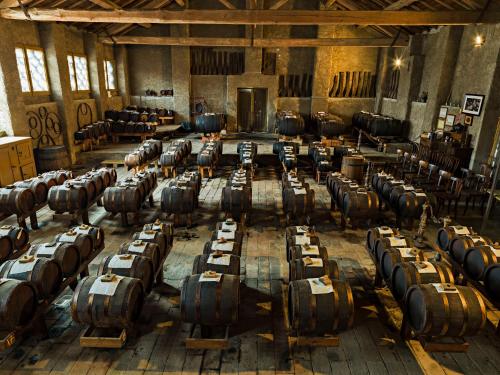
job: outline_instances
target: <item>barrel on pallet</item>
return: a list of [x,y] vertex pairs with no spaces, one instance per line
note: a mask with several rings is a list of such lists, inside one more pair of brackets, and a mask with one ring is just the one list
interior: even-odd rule
[[98,275],[104,275],[108,273],[112,273],[121,276],[136,278],[142,281],[146,295],[150,293],[152,289],[154,281],[155,271],[153,263],[150,259],[144,256],[129,254],[121,254],[119,255],[111,255],[103,258],[99,266]]
[[384,249],[380,258],[380,267],[384,280],[390,280],[394,266],[398,263],[413,261],[425,261],[425,258],[422,252],[415,248],[404,247],[400,248],[388,248]]
[[84,278],[79,282],[72,299],[71,304],[71,314],[74,322],[88,324],[94,327],[101,328],[131,328],[139,318],[144,303],[145,293],[142,281],[139,279],[126,277],[110,274],[99,276],[89,276]]
[[78,233],[71,229],[64,233],[59,234],[54,238],[55,242],[67,243],[75,245],[78,249],[80,255],[80,259],[82,262],[89,258],[93,250],[93,244],[91,236],[84,234]]
[[0,329],[11,330],[26,325],[34,317],[37,305],[37,293],[35,285],[30,282],[11,279],[0,279],[0,297],[2,301],[0,305]]
[[17,187],[30,189],[33,193],[35,197],[35,204],[42,204],[46,202],[48,194],[49,188],[43,177],[39,176],[27,180],[16,182],[14,185]]
[[373,253],[375,250],[375,242],[379,239],[385,237],[392,237],[399,234],[399,232],[397,229],[386,226],[377,227],[371,228],[367,231],[366,241],[366,245],[369,251]]
[[221,204],[221,208],[223,212],[231,214],[231,216],[237,220],[242,216],[242,214],[250,212],[252,207],[252,191],[251,187],[244,187],[233,186],[229,187],[225,187],[222,189]]
[[234,255],[220,251],[215,251],[208,254],[204,254],[196,256],[193,263],[192,274],[201,274],[207,271],[211,271],[219,273],[235,275],[240,275],[240,256]]
[[143,240],[133,240],[135,241],[125,243],[121,245],[119,249],[118,254],[127,254],[138,255],[143,256],[148,258],[152,261],[154,268],[155,273],[159,269],[161,260],[162,260],[160,249],[156,243],[141,241]]
[[48,200],[49,208],[57,213],[72,212],[87,208],[88,202],[88,197],[86,189],[80,186],[77,186],[67,181],[64,185],[55,186],[49,190]]
[[459,264],[463,264],[466,255],[469,250],[474,247],[484,245],[491,245],[492,241],[488,238],[480,236],[474,235],[460,235],[454,237],[450,242],[448,250],[453,259],[459,263]]
[[437,239],[436,241],[440,249],[446,251],[448,250],[448,247],[452,239],[457,236],[464,235],[473,235],[474,231],[470,227],[460,226],[448,226],[439,229],[437,233]]
[[9,237],[12,241],[13,245],[13,249],[17,251],[24,248],[28,244],[29,240],[29,233],[23,228],[18,226],[8,225],[2,225],[0,228],[0,236],[5,236]]
[[121,212],[137,212],[141,209],[142,201],[141,193],[137,187],[131,186],[118,186],[116,187],[108,187],[105,191],[103,197],[103,205],[106,211],[114,213]]
[[163,212],[177,214],[185,214],[192,213],[195,209],[195,191],[190,187],[181,187],[176,185],[166,186],[168,187],[163,188],[161,196],[161,208]]
[[291,329],[297,332],[297,335],[308,334],[321,335],[347,329],[352,326],[354,318],[354,310],[353,295],[349,284],[345,282],[322,277],[322,278],[309,279],[292,281],[289,285],[288,292],[288,318]]
[[283,205],[284,212],[288,214],[299,215],[308,215],[314,211],[315,205],[315,194],[314,190],[310,189],[302,188],[288,188],[283,190],[283,194],[284,198]]
[[339,269],[337,263],[333,260],[324,259],[320,257],[316,258],[305,256],[307,257],[297,258],[289,262],[289,281],[321,277],[326,275],[331,279],[338,280],[340,275]]
[[6,215],[10,215],[14,214],[19,215],[25,215],[30,214],[33,210],[35,205],[36,199],[34,194],[31,189],[25,188],[16,187],[15,185],[9,185],[0,189],[0,212]]
[[78,271],[80,264],[80,253],[78,247],[71,243],[54,242],[50,243],[44,243],[32,245],[28,251],[28,254],[40,258],[46,258],[55,260],[59,265],[61,269],[63,277],[69,277],[74,275]]

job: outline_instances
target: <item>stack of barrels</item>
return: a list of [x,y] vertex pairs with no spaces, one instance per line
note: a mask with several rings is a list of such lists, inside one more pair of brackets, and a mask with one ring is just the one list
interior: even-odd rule
[[317,137],[333,138],[347,133],[348,128],[343,119],[333,114],[324,112],[317,112],[312,116],[313,122],[313,130]]
[[305,181],[303,177],[299,177],[296,172],[290,171],[292,172],[283,172],[282,177],[282,193],[283,209],[288,223],[294,220],[299,226],[310,222],[310,217],[315,207],[315,193]]
[[354,306],[353,295],[348,282],[341,281],[338,265],[334,260],[329,260],[326,248],[320,245],[320,240],[312,228],[305,226],[296,226],[286,228],[286,253],[289,264],[288,309],[288,318],[290,326],[296,336],[322,336],[351,328],[354,320]]
[[10,225],[2,225],[0,228],[0,264],[9,259],[17,258],[29,244],[29,233],[24,228],[16,226]]
[[200,133],[209,134],[220,133],[226,126],[227,120],[225,114],[219,113],[205,113],[197,116],[195,121],[196,131]]
[[110,121],[107,120],[103,121],[98,121],[84,126],[78,130],[74,134],[74,140],[77,142],[82,142],[86,140],[91,140],[96,141],[102,137],[106,138],[111,135],[112,126]]
[[148,198],[151,206],[152,206],[152,195],[157,186],[157,176],[156,172],[143,171],[134,175],[133,177],[127,177],[117,182],[116,186],[112,186],[105,189],[103,197],[103,205],[105,210],[114,214],[119,213],[135,213],[139,212],[141,208]]
[[239,222],[245,222],[252,208],[252,175],[251,171],[242,168],[239,169],[232,172],[230,177],[227,181],[226,186],[222,189],[221,202],[221,208],[228,218],[229,217]]
[[313,163],[313,169],[316,176],[322,173],[329,172],[332,170],[331,153],[330,148],[325,146],[320,142],[312,142],[308,148],[308,156],[312,159]]
[[496,302],[500,302],[500,245],[487,237],[477,235],[472,228],[457,225],[440,228],[437,233],[437,245],[444,251],[448,252],[452,259],[460,265],[466,277],[467,278],[483,285],[489,297]]
[[305,122],[302,116],[298,113],[291,111],[280,111],[276,113],[276,127],[279,134],[284,136],[295,137],[303,134],[305,129]]
[[117,177],[116,169],[112,168],[102,168],[97,170],[93,170],[75,178],[65,181],[62,185],[58,185],[51,187],[48,193],[48,202],[50,209],[59,214],[67,212],[72,213],[88,209],[107,189],[115,185]]
[[173,240],[173,229],[171,225],[157,221],[150,224],[146,224],[141,232],[135,232],[132,240],[121,245],[117,254],[104,257],[99,266],[97,276],[87,276],[78,283],[71,302],[71,311],[73,320],[78,323],[86,324],[93,328],[114,329],[132,329],[140,316],[145,298],[153,289],[155,282],[162,279],[164,261],[172,248]]
[[375,192],[362,187],[356,182],[337,172],[327,174],[326,183],[327,189],[331,197],[332,210],[338,208],[342,215],[343,220],[348,221],[352,223],[370,220],[378,216],[380,203],[378,196]]
[[257,150],[258,148],[255,142],[248,141],[244,141],[237,144],[237,152],[239,156],[240,164],[243,169],[253,171],[254,167],[255,159],[257,155]]
[[72,171],[58,170],[44,173],[33,178],[17,182],[11,185],[0,188],[0,215],[5,216],[9,216],[14,214],[18,216],[27,216],[42,206],[47,203],[49,192],[52,187],[64,184],[64,182],[72,177]]
[[364,130],[375,137],[380,136],[403,136],[405,131],[404,123],[400,120],[387,116],[380,115],[368,112],[362,111],[354,114],[352,118],[352,124],[360,129]]
[[285,142],[278,142],[273,144],[273,153],[277,153],[280,161],[284,170],[287,171],[296,170],[298,162],[297,156],[299,153],[299,149],[300,147],[298,143],[283,141]]
[[166,178],[167,176],[168,170],[172,170],[173,178],[176,174],[176,169],[181,166],[186,165],[187,159],[191,153],[192,149],[192,144],[190,140],[182,139],[178,139],[171,142],[164,147],[164,150],[160,157],[160,163]]
[[159,121],[159,117],[160,111],[164,111],[164,109],[138,108],[129,107],[120,111],[110,110],[105,111],[105,119],[110,125],[110,130],[111,134],[116,133],[137,133],[137,134],[154,132],[155,126]]
[[180,306],[182,321],[199,325],[203,328],[201,334],[209,334],[210,328],[220,326],[227,327],[237,322],[238,318],[240,298],[240,259],[242,247],[243,235],[242,225],[231,219],[227,219],[223,222],[217,223],[211,239],[204,247],[203,254],[195,257],[193,265],[192,275],[185,278],[181,288]]
[[369,230],[367,234],[366,245],[374,260],[378,265],[379,272],[391,290],[395,299],[400,303],[410,326],[417,336],[442,337],[451,337],[455,338],[477,334],[486,322],[486,311],[483,299],[475,289],[469,287],[456,285],[452,269],[446,263],[434,260],[426,260],[423,254],[417,249],[412,247],[409,239],[399,234],[396,229],[388,227],[376,227]]
[[201,176],[199,172],[195,171],[185,171],[183,174],[170,181],[167,186],[163,188],[161,195],[161,209],[168,215],[173,214],[177,220],[181,215],[186,215],[189,224],[192,216],[191,215],[199,205],[199,201],[198,199],[201,188]]
[[124,163],[128,170],[133,169],[135,170],[140,169],[144,166],[159,158],[162,153],[163,149],[163,143],[159,140],[150,139],[145,141],[134,151],[130,153],[125,156]]
[[212,140],[204,143],[197,157],[197,163],[200,170],[205,169],[209,169],[209,176],[212,177],[213,171],[216,167],[220,160],[222,156],[223,150],[223,145],[222,141]]

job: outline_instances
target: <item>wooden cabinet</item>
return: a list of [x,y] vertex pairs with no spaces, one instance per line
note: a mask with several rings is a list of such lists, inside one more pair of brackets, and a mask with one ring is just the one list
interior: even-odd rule
[[0,186],[5,186],[11,184],[16,181],[24,180],[36,176],[36,170],[33,153],[32,142],[31,138],[27,137],[2,137],[0,140]]

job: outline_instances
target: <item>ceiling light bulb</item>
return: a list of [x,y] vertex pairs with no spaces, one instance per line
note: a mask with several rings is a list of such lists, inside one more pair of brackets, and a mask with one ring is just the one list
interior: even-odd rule
[[394,63],[397,68],[401,67],[402,63],[402,59],[400,58],[396,58],[394,62]]
[[474,46],[476,47],[480,47],[485,44],[485,40],[483,36],[479,34],[477,34],[474,39]]

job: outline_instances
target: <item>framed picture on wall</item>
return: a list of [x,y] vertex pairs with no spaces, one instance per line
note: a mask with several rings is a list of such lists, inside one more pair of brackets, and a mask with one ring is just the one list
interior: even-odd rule
[[441,107],[439,113],[439,118],[441,119],[445,119],[447,115],[448,109],[447,107]]
[[463,113],[474,116],[480,116],[482,110],[483,104],[485,97],[484,95],[472,94],[465,94],[464,99],[462,110]]
[[439,120],[438,118],[437,129],[438,130],[444,130],[445,124],[445,120],[440,118]]
[[446,116],[446,118],[445,125],[448,126],[453,126],[455,121],[455,115],[450,115],[452,114]]
[[467,115],[465,115],[464,120],[464,125],[471,126],[473,122],[473,116]]

